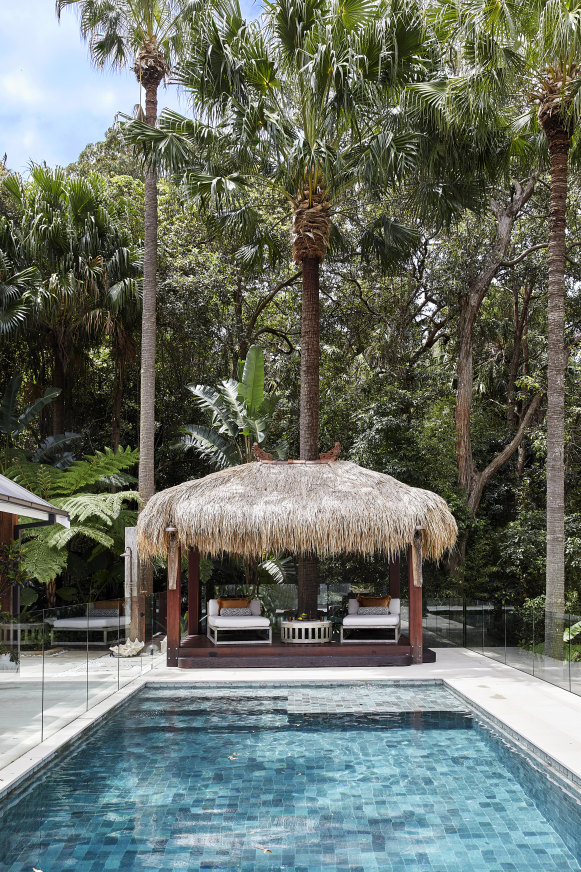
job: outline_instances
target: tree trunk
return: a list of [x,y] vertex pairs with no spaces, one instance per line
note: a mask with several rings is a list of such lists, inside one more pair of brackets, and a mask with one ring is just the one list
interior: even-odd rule
[[318,576],[318,560],[316,554],[310,555],[300,555],[298,561],[298,612],[316,617],[318,605],[319,577]]
[[[533,176],[524,187],[518,182],[514,183],[514,192],[504,204],[494,201],[490,205],[497,222],[495,239],[479,270],[473,277],[460,301],[460,314],[458,324],[459,349],[457,367],[457,387],[455,413],[457,465],[459,485],[466,498],[467,506],[472,516],[477,511],[484,488],[489,479],[512,455],[521,443],[526,425],[520,428],[509,445],[480,473],[474,466],[471,439],[471,416],[473,385],[473,345],[474,329],[479,312],[492,281],[501,269],[510,246],[514,224],[519,214],[534,192],[536,180]],[[466,544],[469,531],[465,531],[466,540],[457,551],[450,565],[460,585],[463,581]],[[525,417],[528,422],[539,401],[538,397],[533,400]]]
[[52,404],[52,432],[54,436],[64,434],[65,430],[65,368],[63,358],[57,342],[55,339],[53,346],[54,365],[53,374],[53,386],[60,389],[60,393],[55,399]]
[[[157,179],[156,170],[152,167],[148,167],[145,178],[144,217],[145,230],[143,283],[141,350],[141,359],[139,461],[138,490],[145,504],[155,492],[154,442],[155,436],[155,373],[156,351],[156,296],[158,203],[157,198]],[[146,84],[146,122],[153,127],[157,124],[157,95],[158,83]],[[141,567],[139,593],[151,593],[153,588],[153,569],[151,561]]]
[[[318,446],[319,420],[319,361],[320,355],[319,340],[319,261],[313,257],[302,261],[303,281],[301,327],[300,412],[300,459],[311,461],[319,459]],[[299,612],[316,614],[318,593],[318,563],[316,555],[301,555],[298,562],[298,602]]]
[[319,410],[319,358],[320,354],[319,343],[319,263],[315,258],[303,260],[303,276],[301,334],[300,401],[300,458],[304,460],[318,460]]
[[460,346],[457,365],[457,387],[455,411],[457,464],[459,485],[463,492],[468,494],[470,489],[474,470],[473,463],[470,426],[473,386],[473,319],[471,323],[468,301],[462,308],[459,320],[459,326]]
[[123,389],[124,375],[122,367],[118,365],[113,392],[112,415],[112,449],[117,454],[120,444],[121,422],[121,412],[123,393]]
[[561,125],[553,124],[547,132],[551,167],[548,303],[547,311],[548,331],[547,359],[548,365],[547,388],[547,517],[545,654],[561,659],[563,654],[563,621],[565,576],[564,553],[564,415],[566,354],[564,336],[565,314],[566,216],[567,188],[567,166],[570,136]]

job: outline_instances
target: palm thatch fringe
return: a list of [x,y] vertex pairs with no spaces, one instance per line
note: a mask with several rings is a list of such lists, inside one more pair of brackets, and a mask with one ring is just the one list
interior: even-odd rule
[[315,552],[320,556],[351,553],[369,557],[382,553],[394,558],[412,542],[417,528],[422,528],[422,551],[425,558],[438,559],[455,544],[457,533],[456,522],[445,501],[433,492],[408,486],[387,475],[369,470],[346,460],[328,463],[247,463],[172,487],[153,496],[142,511],[138,521],[138,547],[141,558],[166,555],[169,539],[166,527],[173,526],[182,547],[197,547],[203,556],[216,557],[227,553],[247,557],[269,553],[290,552],[298,555]]

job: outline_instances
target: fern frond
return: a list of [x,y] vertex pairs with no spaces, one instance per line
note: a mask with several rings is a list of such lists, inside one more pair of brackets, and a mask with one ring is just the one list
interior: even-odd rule
[[68,559],[68,552],[64,549],[55,549],[43,539],[39,537],[29,540],[23,544],[23,550],[22,565],[30,577],[43,584],[47,584],[55,579],[65,567]]
[[55,494],[65,496],[77,493],[91,485],[100,484],[107,478],[136,465],[139,459],[138,449],[127,448],[121,448],[116,452],[107,447],[103,452],[96,452],[94,456],[88,456],[83,460],[77,460],[62,473],[62,477],[55,490]]
[[97,519],[109,526],[119,515],[126,501],[132,501],[141,502],[138,491],[122,491],[124,492],[95,494],[83,493],[59,501],[62,508],[69,513],[72,523],[84,523],[90,518]]

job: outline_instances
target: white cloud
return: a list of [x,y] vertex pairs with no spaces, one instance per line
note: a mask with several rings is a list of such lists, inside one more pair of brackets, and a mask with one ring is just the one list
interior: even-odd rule
[[[74,161],[86,144],[101,139],[118,112],[131,113],[135,104],[139,102],[139,89],[133,73],[97,70],[90,62],[87,46],[80,37],[78,17],[70,10],[65,8],[60,23],[56,19],[53,0],[0,0],[0,156],[7,152],[9,167],[23,172],[31,161],[65,165]],[[166,106],[187,112],[187,100],[179,101],[174,88],[159,91],[159,108]],[[247,13],[254,16],[260,5],[256,0],[242,0]]]
[[40,102],[42,98],[42,91],[37,87],[34,84],[25,73],[21,71],[9,73],[0,76],[0,91],[4,99],[11,100],[20,105],[23,103],[28,104],[36,104]]

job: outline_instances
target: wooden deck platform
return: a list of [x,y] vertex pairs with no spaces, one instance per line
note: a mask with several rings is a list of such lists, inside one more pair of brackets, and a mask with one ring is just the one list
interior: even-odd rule
[[[323,644],[285,644],[276,639],[269,645],[248,644],[220,645],[216,646],[204,635],[183,637],[178,652],[178,667],[186,669],[201,668],[258,667],[299,667],[398,666],[411,665],[411,649],[408,638],[402,635],[398,644],[372,643],[368,642],[341,644],[337,641]],[[424,648],[423,657],[424,662],[435,662],[436,656],[432,650]]]

